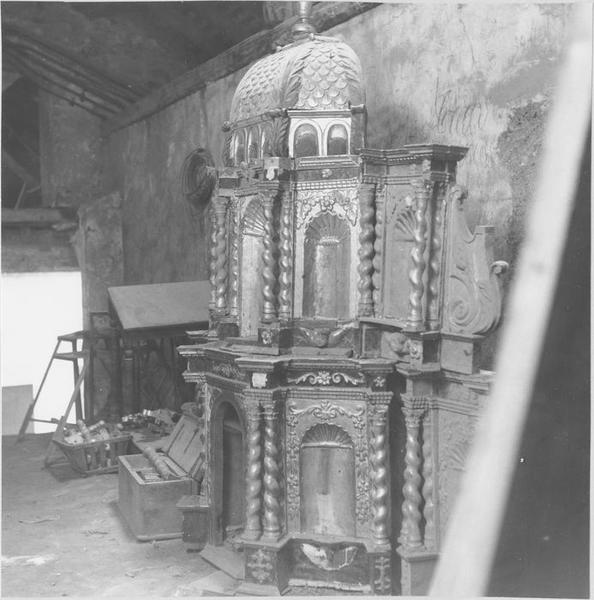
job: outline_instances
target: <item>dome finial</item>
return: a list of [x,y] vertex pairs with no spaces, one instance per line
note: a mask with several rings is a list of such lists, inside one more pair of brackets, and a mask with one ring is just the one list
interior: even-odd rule
[[299,14],[298,12],[299,19],[292,29],[293,40],[298,40],[315,33],[315,29],[310,20],[310,14],[312,2],[308,1],[300,1],[299,3]]

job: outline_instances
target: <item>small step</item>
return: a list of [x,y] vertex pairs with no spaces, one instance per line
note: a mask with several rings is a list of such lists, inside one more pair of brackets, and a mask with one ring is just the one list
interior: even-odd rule
[[68,360],[72,361],[75,360],[84,359],[88,357],[89,355],[88,351],[85,351],[57,353],[54,356],[55,359],[62,360]]
[[241,580],[245,577],[243,556],[241,556],[237,553],[226,547],[207,544],[203,551],[199,554],[202,558],[236,580]]

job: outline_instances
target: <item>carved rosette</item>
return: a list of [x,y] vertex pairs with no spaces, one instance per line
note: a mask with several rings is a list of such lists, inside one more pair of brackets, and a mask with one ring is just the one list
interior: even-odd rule
[[448,229],[448,244],[447,277],[443,327],[445,331],[468,335],[486,335],[497,327],[501,316],[502,298],[500,277],[509,267],[504,261],[492,261],[492,228],[478,227],[474,235],[469,231],[463,212],[463,205],[468,193],[462,186],[453,186],[448,199],[451,205]]
[[265,221],[264,225],[263,248],[262,291],[263,295],[262,320],[265,323],[271,323],[276,319],[277,313],[275,292],[276,282],[274,245],[273,198],[269,196],[262,196],[262,203]]
[[376,206],[375,211],[375,231],[374,254],[372,263],[373,267],[373,273],[372,278],[373,290],[372,294],[374,311],[376,317],[383,315],[383,310],[381,298],[382,279],[383,248],[385,227],[384,218],[384,208],[386,199],[387,189],[385,186],[375,197]]
[[373,316],[373,284],[372,280],[374,248],[374,196],[375,188],[373,184],[362,184],[359,191],[361,220],[360,225],[361,228],[359,238],[360,245],[359,252],[359,264],[358,268],[359,276],[359,301],[358,312],[359,316]]
[[216,290],[215,295],[215,309],[216,313],[222,315],[227,314],[227,296],[228,274],[227,239],[227,213],[228,199],[224,197],[218,197],[215,201],[215,211],[217,228],[216,233],[216,267],[215,286]]
[[388,454],[387,441],[387,414],[391,393],[385,392],[373,393],[370,399],[371,405],[370,423],[371,427],[371,450],[370,461],[372,469],[372,491],[371,495],[373,520],[372,533],[374,541],[378,546],[389,546],[388,516],[389,512],[388,503],[389,492],[388,483],[388,471],[387,458]]
[[434,498],[434,470],[433,451],[432,428],[432,413],[430,410],[426,412],[423,423],[423,444],[422,448],[423,462],[422,476],[423,480],[422,495],[424,502],[423,516],[425,521],[424,536],[424,546],[428,549],[434,549],[436,545],[435,507]]
[[409,310],[407,320],[407,327],[416,330],[422,330],[424,325],[423,312],[423,302],[424,290],[423,277],[426,266],[425,256],[427,229],[426,213],[432,187],[431,181],[417,180],[413,184],[415,191],[415,199],[416,203],[415,214],[414,243],[411,253],[412,267],[409,273],[409,281],[411,285],[411,291],[409,297]]
[[281,532],[279,516],[280,512],[280,480],[279,453],[276,427],[277,411],[275,400],[263,402],[265,426],[264,449],[264,491],[263,495],[264,503],[264,513],[263,538],[278,540]]
[[443,226],[445,205],[444,198],[446,183],[440,183],[434,211],[431,237],[428,285],[428,326],[430,330],[435,330],[439,329],[440,287],[441,275]]
[[216,284],[217,262],[217,220],[214,201],[210,205],[210,266],[209,270],[210,284],[210,292],[211,290],[209,305],[210,310],[214,310],[216,303]]
[[234,198],[232,202],[231,221],[232,232],[231,233],[231,273],[230,296],[230,314],[234,316],[238,316],[239,306],[239,250],[240,228],[240,219],[239,198]]
[[422,541],[420,525],[422,517],[420,510],[422,500],[420,489],[422,479],[419,470],[421,464],[419,440],[419,432],[420,422],[424,409],[410,407],[405,405],[403,409],[406,426],[406,444],[405,465],[403,493],[404,499],[402,507],[402,528],[399,540],[404,547],[414,549],[422,546]]
[[246,510],[246,523],[243,536],[246,540],[255,540],[260,538],[262,532],[261,521],[261,511],[262,507],[261,492],[262,484],[261,477],[262,473],[261,454],[260,409],[258,401],[253,398],[244,398],[243,405],[247,421],[247,440],[248,450],[246,480],[246,493],[247,497]]
[[292,205],[290,192],[286,191],[283,195],[281,214],[280,245],[280,257],[279,261],[280,265],[279,284],[279,318],[284,321],[290,320],[292,313],[292,270],[293,266],[292,245]]

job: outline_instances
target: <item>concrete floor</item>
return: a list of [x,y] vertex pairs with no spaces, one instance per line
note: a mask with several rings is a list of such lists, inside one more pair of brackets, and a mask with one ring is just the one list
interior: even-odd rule
[[16,445],[14,436],[3,436],[2,448],[2,597],[61,596],[202,596],[200,580],[216,570],[195,553],[187,552],[181,539],[144,543],[137,542],[121,519],[117,505],[118,489],[117,473],[80,478],[69,466],[52,467],[51,471],[41,468],[51,434],[30,435]]

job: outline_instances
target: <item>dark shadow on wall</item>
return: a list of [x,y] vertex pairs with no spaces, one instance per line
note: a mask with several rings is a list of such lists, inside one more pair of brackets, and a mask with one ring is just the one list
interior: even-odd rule
[[583,157],[580,182],[554,303],[522,445],[517,458],[517,465],[489,589],[490,596],[585,598],[589,596],[590,358],[590,269],[591,151],[589,143]]

